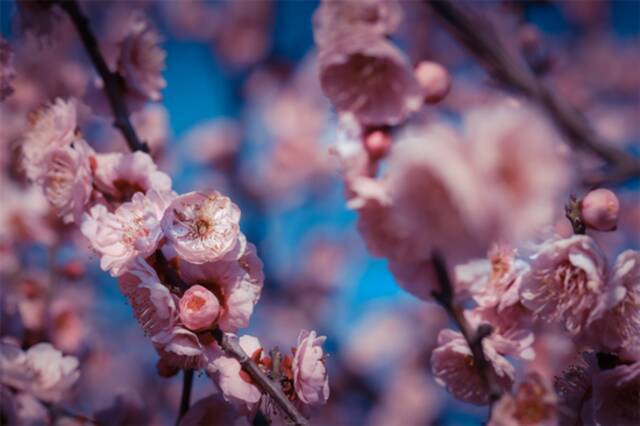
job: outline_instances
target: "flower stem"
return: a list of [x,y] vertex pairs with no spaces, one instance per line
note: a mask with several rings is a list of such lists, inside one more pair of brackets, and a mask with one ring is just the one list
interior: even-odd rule
[[190,405],[191,393],[193,382],[194,375],[194,371],[190,369],[183,369],[183,383],[181,399],[179,412],[176,421],[176,426],[178,426],[182,418],[188,410]]

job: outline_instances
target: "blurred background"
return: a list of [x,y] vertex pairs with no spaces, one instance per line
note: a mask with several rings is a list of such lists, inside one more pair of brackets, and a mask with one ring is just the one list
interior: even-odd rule
[[[316,73],[311,18],[318,4],[313,1],[176,1],[82,2],[97,36],[104,36],[135,8],[144,11],[158,28],[167,55],[163,101],[148,105],[132,117],[136,129],[149,144],[159,167],[172,176],[177,193],[214,188],[229,195],[242,208],[242,229],[265,264],[266,283],[247,334],[258,336],[264,346],[290,350],[300,329],[313,329],[326,336],[331,394],[330,402],[316,413],[313,424],[448,425],[479,424],[487,410],[454,401],[429,377],[428,359],[438,331],[448,321],[441,309],[408,296],[394,282],[384,261],[370,257],[357,233],[354,214],[346,208],[337,164],[329,149],[335,138],[335,115],[320,90]],[[99,269],[97,259],[77,232],[61,226],[29,191],[15,169],[12,147],[24,127],[27,114],[52,98],[75,96],[99,105],[95,74],[67,19],[59,19],[57,35],[45,45],[23,35],[15,1],[0,1],[1,34],[14,46],[16,74],[13,95],[0,104],[3,176],[0,212],[0,243],[2,283],[2,334],[33,343],[46,339],[81,359],[81,378],[72,407],[90,414],[119,405],[129,424],[173,424],[180,394],[181,378],[160,378],[156,372],[157,355],[135,320],[114,279]],[[497,28],[541,76],[590,117],[594,126],[607,138],[639,152],[640,1],[523,1],[477,2]],[[486,102],[503,94],[457,45],[423,3],[406,1],[404,21],[397,40],[415,63],[426,58],[444,64],[453,76],[452,91],[445,101],[422,112],[425,120],[445,119],[454,122],[461,108]],[[84,131],[96,151],[127,150],[122,137],[103,120],[86,111]],[[192,402],[216,392],[209,378],[197,376]],[[638,201],[630,191],[625,199],[631,215],[639,213]]]

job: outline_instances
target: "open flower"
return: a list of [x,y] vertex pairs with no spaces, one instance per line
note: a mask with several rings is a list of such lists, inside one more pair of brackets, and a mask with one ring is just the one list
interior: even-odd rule
[[255,305],[259,299],[264,279],[262,271],[262,263],[256,254],[255,247],[249,243],[239,260],[224,260],[199,264],[191,264],[181,259],[178,264],[181,277],[188,283],[195,286],[202,287],[216,297],[219,304],[219,314],[217,318],[217,323],[221,330],[228,332],[234,332],[241,328],[247,327]]
[[606,307],[607,294],[611,288],[606,285],[606,259],[596,244],[589,236],[578,235],[565,239],[547,241],[535,255],[531,264],[531,270],[525,276],[521,285],[520,294],[522,302],[538,319],[550,322],[562,322],[572,335],[576,336],[602,316]]
[[[446,329],[441,331],[438,337],[438,347],[432,352],[431,359],[432,371],[437,383],[446,387],[451,394],[460,400],[479,405],[489,404],[489,391],[475,364],[472,352],[461,333]],[[504,389],[509,389],[514,378],[515,370],[508,360],[497,353],[489,339],[483,339],[482,344],[485,356],[488,362],[487,368],[491,369],[500,387]]]
[[128,201],[137,192],[147,193],[151,188],[161,192],[171,191],[171,178],[159,170],[151,157],[146,153],[138,151],[133,153],[119,153],[97,154],[96,159],[95,182],[98,188],[119,200]]
[[239,229],[240,210],[230,199],[217,192],[191,192],[177,197],[167,209],[161,222],[162,230],[177,252],[183,259],[191,263],[200,264],[222,259],[235,258],[242,253],[246,242]]
[[314,331],[308,331],[304,330],[299,333],[297,346],[292,363],[293,377],[295,391],[298,398],[304,403],[310,405],[318,405],[326,403],[329,396],[329,386],[327,372],[323,354],[322,345],[326,339],[324,336],[318,337]]
[[94,248],[101,256],[101,267],[104,271],[109,270],[112,276],[118,276],[125,272],[128,265],[138,256],[148,257],[157,247],[162,236],[160,221],[165,210],[175,195],[171,193],[162,193],[151,189],[146,195],[139,193],[134,194],[132,200],[121,205],[114,213],[110,213],[104,205],[99,204],[93,207],[88,214],[85,214],[81,227],[81,231],[89,240]]
[[66,396],[79,377],[78,360],[74,357],[64,355],[48,343],[40,343],[33,346],[24,352],[19,348],[3,342],[0,346],[0,383],[28,393],[44,401],[51,402],[57,402]]
[[505,393],[494,406],[489,424],[491,426],[509,426],[513,425],[546,426],[554,426],[558,424],[557,407],[557,397],[551,385],[543,377],[536,373],[530,373],[519,386],[515,394]]
[[640,423],[640,360],[630,365],[620,365],[612,369],[599,372],[593,376],[593,419],[597,425],[632,425]]

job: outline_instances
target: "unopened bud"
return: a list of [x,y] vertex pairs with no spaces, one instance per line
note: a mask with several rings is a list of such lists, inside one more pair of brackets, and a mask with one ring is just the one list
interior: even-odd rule
[[611,231],[616,229],[620,207],[618,198],[613,192],[607,189],[597,189],[588,193],[581,201],[581,213],[582,219],[586,226],[592,229],[600,231]]
[[391,137],[389,133],[385,131],[381,130],[375,130],[365,135],[364,142],[365,148],[369,156],[372,161],[376,161],[386,156],[390,149],[391,145]]
[[418,64],[415,70],[415,76],[424,93],[424,99],[426,103],[436,103],[442,100],[449,92],[451,84],[451,78],[447,70],[441,65],[435,62],[423,61]]

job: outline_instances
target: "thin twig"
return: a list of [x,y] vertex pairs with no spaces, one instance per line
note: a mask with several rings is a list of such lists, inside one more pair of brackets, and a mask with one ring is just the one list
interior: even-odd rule
[[128,108],[123,94],[126,83],[122,76],[116,72],[112,72],[109,68],[99,48],[98,42],[90,27],[87,17],[85,16],[76,0],[58,0],[57,3],[68,15],[79,34],[84,46],[101,78],[104,85],[104,90],[108,98],[114,117],[114,126],[120,130],[124,137],[131,151],[138,151],[149,152],[148,145],[139,139],[130,121]]
[[589,177],[585,181],[585,185],[597,185],[606,182],[622,181],[640,177],[640,159],[633,156],[613,146],[596,133],[582,114],[551,90],[521,61],[511,55],[490,24],[478,14],[449,0],[426,0],[434,12],[448,24],[464,47],[479,60],[492,76],[510,88],[525,94],[548,112],[558,127],[575,146],[590,151],[603,159],[612,167],[607,173]]
[[194,375],[194,371],[190,369],[183,369],[183,384],[181,398],[180,407],[177,419],[176,420],[176,426],[178,426],[182,417],[186,414],[188,410],[190,405],[191,393],[193,383]]
[[447,271],[445,261],[439,254],[435,253],[432,257],[432,261],[434,266],[438,282],[441,290],[432,292],[434,298],[446,311],[459,328],[471,351],[476,368],[489,392],[489,401],[491,405],[500,398],[501,390],[497,384],[483,350],[482,344],[482,340],[491,334],[493,328],[488,324],[483,324],[476,330],[473,329],[466,319],[461,309],[454,301],[454,290]]
[[296,425],[304,426],[309,425],[308,421],[292,403],[282,391],[280,385],[271,380],[249,356],[244,351],[234,336],[222,332],[220,329],[216,328],[212,334],[219,346],[229,355],[236,359],[240,364],[243,370],[250,375],[253,380],[255,385],[270,397],[291,420]]
[[580,209],[581,200],[575,197],[576,196],[571,196],[570,199],[565,206],[565,216],[570,222],[572,226],[574,234],[578,235],[582,235],[586,233],[586,226],[582,218],[581,207]]

